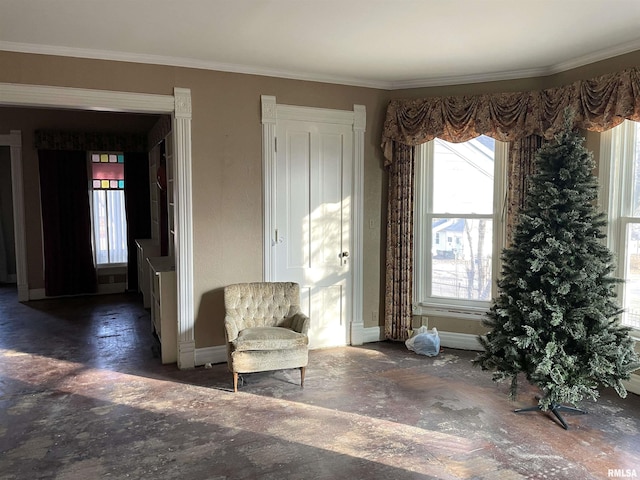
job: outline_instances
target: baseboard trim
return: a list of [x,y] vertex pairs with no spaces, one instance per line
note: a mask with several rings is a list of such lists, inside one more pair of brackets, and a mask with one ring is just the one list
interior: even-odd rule
[[477,335],[473,334],[468,334],[453,332],[438,331],[442,347],[466,350],[479,351],[484,350],[478,340]]
[[126,283],[111,283],[107,284],[99,284],[98,287],[97,294],[105,294],[124,293],[127,287]]
[[99,295],[119,293],[124,293],[126,290],[126,283],[115,283],[111,284],[99,284],[97,292],[90,294],[69,295],[59,296],[47,296],[44,288],[34,289],[28,289],[28,300],[41,300],[51,298],[60,298],[73,296],[86,295],[93,295],[97,294]]
[[[478,341],[476,334],[467,334],[454,332],[438,331],[442,347],[478,351],[482,351],[482,347]],[[382,336],[383,332],[381,327],[369,327],[363,329],[364,339],[364,343],[370,343],[385,340]]]
[[381,335],[382,333],[381,327],[368,327],[362,329],[362,333],[363,333],[362,337],[364,343],[369,343],[381,341],[382,339]]
[[226,363],[227,359],[226,346],[222,345],[220,346],[215,346],[200,348],[195,348],[195,366],[199,366],[207,364]]
[[28,299],[31,300],[41,300],[47,298],[44,288],[41,288],[37,289],[31,289],[29,290]]
[[637,395],[640,395],[640,374],[632,374],[630,380],[628,381],[623,381],[623,383],[625,387],[628,392],[633,393]]

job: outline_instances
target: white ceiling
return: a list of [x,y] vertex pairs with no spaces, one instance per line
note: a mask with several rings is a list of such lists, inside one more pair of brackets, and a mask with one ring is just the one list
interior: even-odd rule
[[390,89],[477,82],[547,75],[640,49],[640,0],[208,0],[0,0],[0,50],[27,52],[184,66]]

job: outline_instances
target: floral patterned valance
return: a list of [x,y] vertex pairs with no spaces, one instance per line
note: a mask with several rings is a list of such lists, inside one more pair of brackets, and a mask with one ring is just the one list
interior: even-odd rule
[[118,151],[131,153],[138,152],[148,152],[147,134],[118,133],[78,132],[68,131],[36,130],[34,136],[34,145],[36,149],[45,150],[55,150],[90,151],[94,150],[105,151]]
[[482,134],[504,141],[513,141],[534,134],[550,139],[563,128],[563,112],[567,107],[574,112],[574,127],[595,131],[603,131],[614,127],[625,119],[640,120],[640,66],[588,80],[578,81],[566,86],[538,91],[400,100],[393,100],[389,103],[382,137],[382,145],[387,165],[393,162],[393,141],[410,146],[422,144],[437,137],[452,142],[462,142]]

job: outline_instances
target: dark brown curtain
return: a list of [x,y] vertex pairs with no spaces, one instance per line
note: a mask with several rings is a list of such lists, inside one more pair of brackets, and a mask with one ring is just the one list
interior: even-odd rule
[[91,237],[91,224],[88,185],[86,153],[82,151],[38,150],[39,162],[44,252],[45,291],[47,296],[55,296],[94,293],[97,287],[97,279],[93,259]]
[[135,240],[150,238],[151,234],[149,178],[149,165],[147,153],[135,152],[137,153],[125,153],[124,171],[125,179],[125,190],[124,188],[127,225],[128,267],[128,289],[137,291],[138,279],[137,250]]
[[387,229],[385,309],[385,338],[395,340],[406,340],[411,326],[412,313],[413,251],[414,173],[414,148],[400,144],[396,144],[394,154],[395,162],[388,166],[389,186]]

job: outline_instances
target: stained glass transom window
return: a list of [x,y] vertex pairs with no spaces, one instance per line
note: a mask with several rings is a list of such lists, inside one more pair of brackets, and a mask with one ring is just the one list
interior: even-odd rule
[[92,186],[93,190],[124,190],[124,155],[117,153],[91,153],[91,160]]

